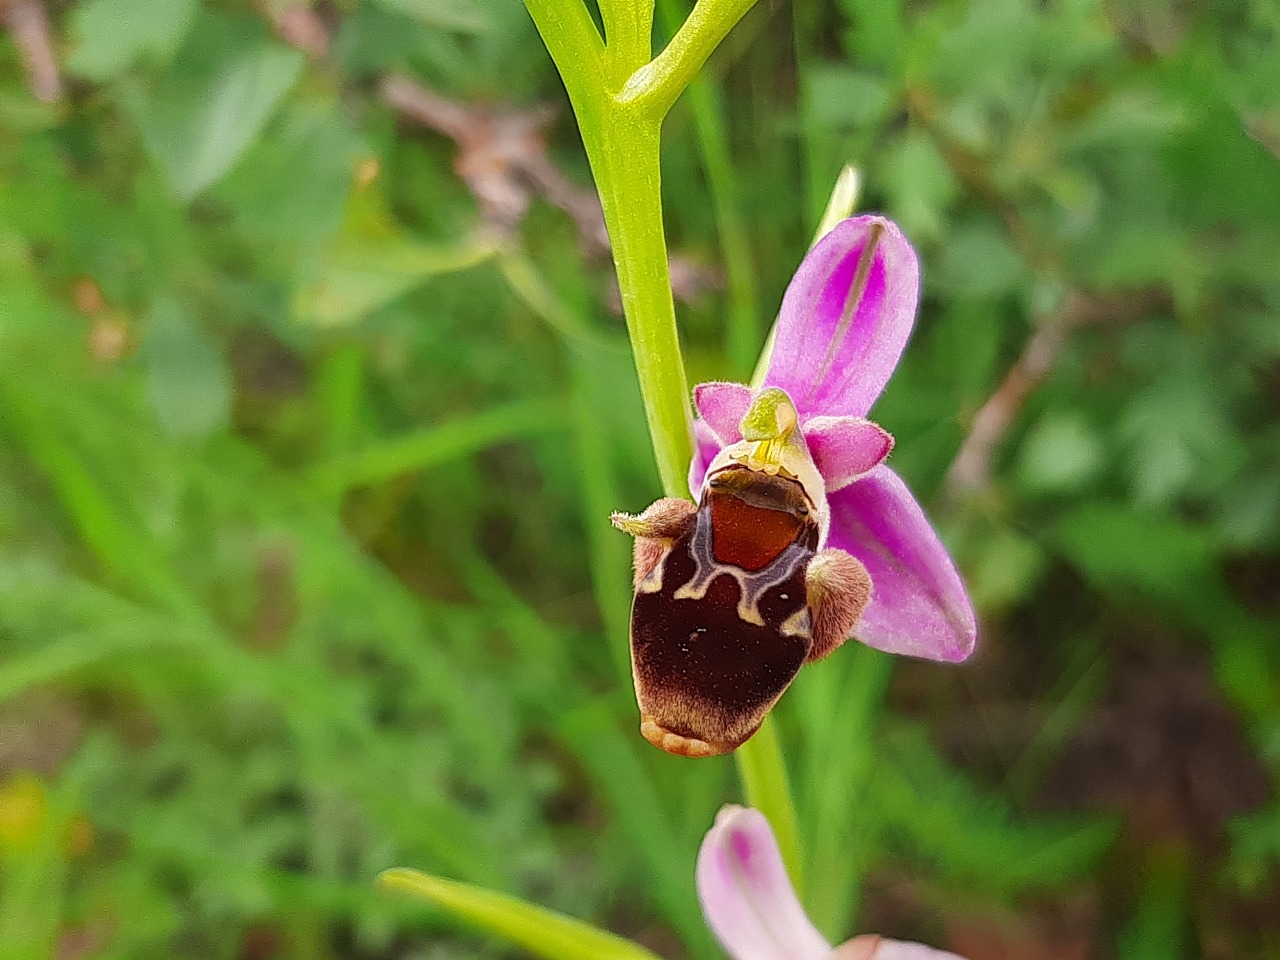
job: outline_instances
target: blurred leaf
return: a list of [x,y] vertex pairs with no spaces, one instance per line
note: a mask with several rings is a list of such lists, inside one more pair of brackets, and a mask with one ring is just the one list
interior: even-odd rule
[[1177,960],[1187,955],[1184,949],[1188,884],[1187,867],[1176,852],[1157,857],[1144,880],[1136,911],[1119,937],[1119,955],[1128,960]]
[[293,311],[297,318],[326,327],[353,323],[395,300],[433,276],[466,270],[493,257],[498,251],[494,244],[478,235],[445,244],[428,244],[412,238],[392,222],[375,171],[374,178],[358,185],[348,198],[342,227],[315,267],[315,278],[294,295]]
[[485,5],[479,0],[371,0],[375,3],[390,10],[408,15],[419,21],[444,30],[453,30],[463,32],[481,32],[490,26]]
[[1118,504],[1093,503],[1078,507],[1062,519],[1057,528],[1058,542],[1074,563],[1098,589],[1108,592],[1140,588],[1159,598],[1201,589],[1213,573],[1213,555],[1211,543],[1201,531],[1175,519],[1139,513]]
[[413,895],[430,901],[488,932],[549,960],[659,960],[656,956],[644,948],[584,923],[500,893],[431,876],[404,867],[383,872],[378,881],[383,888]]
[[148,332],[143,344],[143,353],[147,368],[151,399],[159,422],[165,430],[177,437],[201,437],[226,425],[230,416],[232,387],[230,373],[217,346],[172,298],[162,297],[155,302],[150,313]]
[[476,241],[436,246],[404,240],[387,242],[372,248],[354,243],[340,245],[330,256],[323,268],[324,277],[317,286],[301,293],[295,301],[295,309],[300,317],[323,326],[336,326],[355,322],[413,289],[432,276],[468,269],[484,262],[494,255],[494,249]]
[[1018,476],[1031,490],[1062,493],[1084,488],[1102,469],[1105,454],[1101,441],[1083,418],[1078,413],[1053,411],[1038,420],[1022,444]]
[[321,247],[331,240],[341,226],[344,206],[358,168],[356,160],[367,149],[360,136],[335,109],[336,105],[328,99],[306,100],[295,97],[244,158],[217,187],[215,197],[229,206],[243,231],[270,250],[274,247],[302,274],[311,269]]
[[868,126],[876,122],[889,106],[890,92],[883,79],[873,74],[850,69],[845,66],[832,64],[814,67],[806,73],[806,102],[809,106],[810,119],[820,127],[838,129]]
[[69,17],[73,46],[65,64],[68,70],[90,80],[101,82],[117,78],[141,59],[160,64],[167,62],[189,31],[201,0],[82,0],[72,8]]
[[1047,558],[1043,550],[1034,540],[1008,528],[1000,528],[983,542],[976,559],[971,564],[967,580],[971,596],[978,609],[985,612],[1000,611],[1031,597],[1047,565]]
[[1095,148],[1101,144],[1136,140],[1157,142],[1178,132],[1185,124],[1186,113],[1184,108],[1163,98],[1155,91],[1148,89],[1122,90],[1112,93],[1064,138],[1069,150],[1082,150]]
[[1024,822],[1015,820],[1003,799],[977,791],[963,776],[945,767],[919,732],[904,729],[885,742],[872,784],[879,813],[894,835],[967,891],[1009,892],[1027,886],[1058,886],[1091,869],[1116,839],[1117,824],[1095,819],[1039,818]]
[[975,222],[955,228],[942,250],[942,258],[939,267],[939,281],[952,295],[974,297],[992,297],[1016,291],[1025,277],[1026,269],[1006,238],[993,224]]
[[188,200],[223,177],[257,138],[276,106],[301,74],[305,59],[302,53],[271,42],[260,19],[204,13],[166,73],[147,88],[135,83],[126,90],[124,102],[137,123],[147,145],[180,197]]
[[905,43],[906,24],[904,20],[901,0],[840,0],[851,24],[847,32],[847,44],[857,55],[857,62],[877,66],[895,66],[902,56]]
[[332,492],[388,481],[399,475],[424,469],[491,446],[538,434],[567,430],[569,426],[567,413],[554,403],[541,403],[523,400],[506,406],[463,416],[409,435],[373,444],[347,454],[317,470],[313,481],[321,491]]
[[937,235],[943,227],[947,210],[959,194],[959,186],[950,167],[939,153],[932,139],[912,126],[898,142],[894,151],[888,158],[883,177],[891,211],[906,233],[919,243]]

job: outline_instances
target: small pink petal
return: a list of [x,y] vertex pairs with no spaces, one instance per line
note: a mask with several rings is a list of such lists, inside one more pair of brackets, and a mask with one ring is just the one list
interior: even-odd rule
[[936,950],[917,943],[889,940],[874,936],[860,936],[838,947],[826,960],[965,960],[955,954]]
[[828,494],[847,486],[883,461],[892,449],[894,442],[893,437],[879,425],[860,417],[823,417],[813,417],[803,424],[802,430],[810,453],[825,482]]
[[709,382],[697,385],[694,391],[694,404],[700,416],[724,447],[741,440],[740,423],[752,401],[753,391],[745,385],[731,382]]
[[862,643],[887,652],[944,661],[960,661],[970,656],[976,641],[976,624],[970,599],[952,561],[911,492],[892,470],[883,464],[830,497],[831,525],[828,545],[847,551],[865,565],[873,583],[871,600],[854,634]]
[[832,949],[809,921],[793,890],[768,821],[758,810],[726,805],[700,847],[696,872],[698,894],[706,921],[732,960],[826,960]]
[[706,472],[711,463],[724,445],[719,442],[710,426],[702,418],[694,421],[694,449],[690,464],[688,480],[690,491],[695,502],[699,501]]
[[[842,221],[812,248],[799,267],[783,299],[766,384],[784,389],[796,404],[801,417],[813,414],[865,416],[889,380],[914,324],[920,274],[915,252],[895,224],[881,216],[859,216]],[[845,314],[862,255],[875,231],[880,234],[863,290],[849,318]]]

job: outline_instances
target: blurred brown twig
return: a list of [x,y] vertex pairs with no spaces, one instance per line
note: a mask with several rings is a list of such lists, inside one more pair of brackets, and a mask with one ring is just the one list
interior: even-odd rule
[[[379,80],[379,93],[384,102],[403,116],[452,140],[459,149],[453,167],[479,203],[485,224],[504,243],[510,242],[537,195],[567,214],[576,226],[585,256],[600,260],[612,252],[598,196],[592,188],[576,184],[555,165],[548,152],[547,131],[557,112],[544,104],[528,109],[482,107],[460,103],[440,94],[404,73],[388,73]],[[328,26],[314,8],[300,3],[266,11],[281,39],[315,59],[326,57],[330,47]],[[675,254],[669,263],[673,292],[677,299],[687,303],[723,283],[718,271]],[[613,312],[622,312],[616,288],[609,299]]]
[[26,74],[28,87],[34,97],[44,102],[50,102],[61,97],[63,88],[51,42],[49,21],[43,4],[37,0],[0,0],[0,21],[9,31],[20,54]]
[[[1098,294],[1070,288],[1061,299],[1059,307],[1037,328],[996,389],[976,412],[943,482],[946,496],[954,504],[985,491],[991,484],[992,462],[1001,441],[1029,396],[1046,380],[1071,337],[1082,327],[1128,322],[1172,305],[1172,297],[1164,289],[1151,287]],[[917,89],[908,94],[908,109],[934,141],[942,157],[962,184],[973,194],[990,206],[1002,220],[1020,257],[1029,267],[1060,283],[1062,272],[1059,254],[1045,245],[1019,212],[1019,206],[986,174],[993,163],[950,138],[937,121],[933,100],[928,91]]]
[[1071,336],[1081,327],[1128,322],[1170,305],[1170,299],[1165,291],[1155,288],[1144,288],[1135,291],[1098,295],[1074,291],[1067,294],[1059,310],[1036,330],[997,388],[978,410],[948,470],[945,481],[945,492],[954,503],[981,492],[990,487],[992,462],[998,446],[1031,393],[1046,380]]
[[546,130],[556,113],[544,105],[527,110],[487,109],[462,105],[433,91],[403,73],[383,76],[379,87],[383,100],[402,114],[452,139],[459,147],[454,169],[478,200],[487,221],[505,234],[515,229],[524,218],[534,196],[538,194],[569,215],[577,227],[587,254],[600,256],[610,249],[602,211],[594,191],[574,184],[555,167],[548,156]]

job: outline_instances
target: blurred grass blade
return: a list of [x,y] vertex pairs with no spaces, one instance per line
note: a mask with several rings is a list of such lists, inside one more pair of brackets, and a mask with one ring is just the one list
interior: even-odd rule
[[158,545],[126,510],[120,508],[107,494],[102,484],[67,438],[53,407],[41,403],[21,385],[0,381],[0,392],[13,412],[12,421],[34,461],[46,473],[65,510],[81,536],[106,566],[142,596],[198,622],[205,618],[198,601],[172,571]]
[[895,660],[891,657],[857,643],[840,653],[844,663],[810,675],[794,700],[803,710],[806,746],[801,795],[810,881],[805,904],[817,928],[838,942],[849,931],[858,900],[858,889],[881,824],[875,807],[867,802],[875,766],[875,732]]
[[560,405],[550,402],[522,401],[463,417],[398,438],[373,444],[319,468],[312,478],[317,492],[329,494],[359,486],[370,485],[471,454],[495,445],[530,436],[567,429],[566,416]]
[[573,356],[571,360],[575,385],[573,395],[573,436],[576,449],[583,527],[586,532],[589,565],[597,606],[606,631],[609,650],[623,688],[632,682],[629,649],[629,613],[632,591],[629,574],[631,545],[605,524],[609,513],[623,503],[618,491],[608,429],[600,417],[593,386],[600,365],[591,363],[587,356]]
[[1134,914],[1119,936],[1119,955],[1129,960],[1179,960],[1187,955],[1186,943],[1187,909],[1192,876],[1188,861],[1190,855],[1184,850],[1172,847],[1155,851],[1148,866]]
[[[852,216],[856,208],[861,188],[861,174],[857,167],[846,165],[841,171],[810,243],[811,248],[842,220]],[[751,385],[757,389],[762,385],[768,370],[776,334],[776,321],[771,327],[753,373]]]
[[431,901],[456,916],[548,960],[659,960],[656,955],[635,944],[585,923],[507,895],[478,887],[432,876],[408,868],[396,868],[383,872],[378,879],[379,885],[385,889],[406,893]]
[[0,662],[0,705],[42,684],[63,680],[68,676],[112,657],[160,647],[179,647],[189,643],[179,626],[160,622],[120,621],[95,630],[80,631],[51,640],[32,654]]
[[773,717],[766,717],[758,732],[734,753],[747,804],[763,812],[769,820],[793,884],[800,895],[804,896],[803,867],[795,811],[780,742]]
[[498,260],[499,270],[519,299],[531,310],[545,321],[570,344],[579,349],[611,350],[621,353],[627,349],[622,342],[592,328],[585,320],[583,312],[571,309],[557,294],[537,268],[525,254],[517,250],[506,250]]
[[[725,347],[734,377],[740,376],[750,369],[757,349],[761,316],[755,266],[747,227],[741,211],[740,188],[732,157],[723,95],[712,76],[699,75],[690,82],[685,98],[692,116],[714,212],[724,266],[727,291],[730,303]],[[684,20],[686,5],[674,0],[661,0],[657,9],[665,32],[673,37]]]
[[694,893],[694,845],[680,846],[674,841],[681,835],[666,814],[653,780],[633,748],[639,737],[628,738],[619,733],[613,715],[603,702],[594,702],[570,713],[559,726],[566,740],[591,775],[595,787],[605,795],[613,815],[634,848],[643,856],[653,889],[653,897],[694,955],[705,956],[709,939]]
[[367,237],[352,235],[342,237],[324,265],[322,278],[313,286],[300,292],[294,303],[294,311],[299,318],[324,326],[339,326],[357,321],[412,290],[433,276],[466,270],[483,262],[494,254],[493,245],[471,239],[459,244],[428,244],[397,237],[371,242]]
[[182,199],[189,200],[222,178],[253,145],[278,104],[300,76],[305,62],[302,53],[271,42],[260,19],[204,11],[187,41],[175,57],[167,74],[150,89],[134,83],[125,90],[124,105],[139,127],[145,143]]

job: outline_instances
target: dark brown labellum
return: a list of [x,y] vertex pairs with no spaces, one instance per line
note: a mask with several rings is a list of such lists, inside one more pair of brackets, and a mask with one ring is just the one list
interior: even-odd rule
[[[711,477],[698,506],[676,499],[660,500],[638,517],[615,516],[615,524],[636,536],[636,591],[631,623],[632,664],[644,736],[663,750],[688,756],[707,756],[732,751],[752,735],[806,661],[826,654],[846,637],[869,597],[869,581],[859,563],[840,551],[816,551],[819,537],[813,506],[799,481],[734,465]],[[838,640],[813,638],[816,621],[841,634]],[[813,603],[833,604],[818,619]],[[810,569],[825,574],[821,583],[811,582]]]

